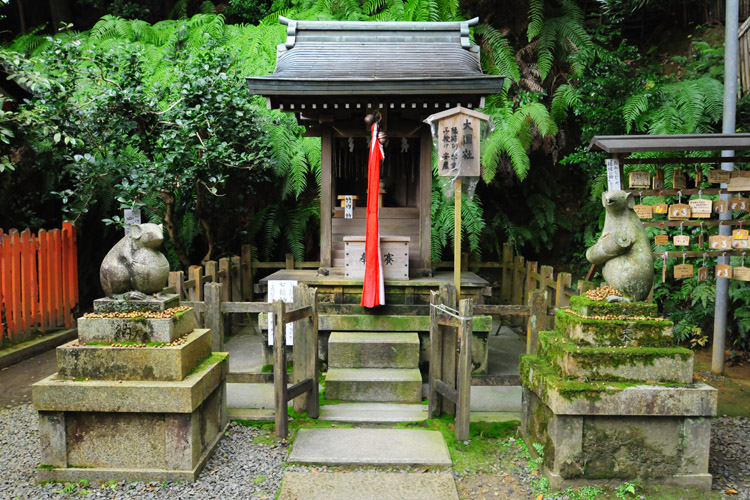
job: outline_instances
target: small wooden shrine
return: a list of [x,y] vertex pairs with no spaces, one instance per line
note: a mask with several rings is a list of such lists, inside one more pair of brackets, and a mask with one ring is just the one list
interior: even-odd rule
[[[501,92],[503,77],[482,74],[478,47],[469,42],[469,27],[477,24],[478,19],[459,22],[369,22],[297,21],[281,17],[280,22],[287,26],[287,41],[278,46],[276,69],[272,75],[247,78],[251,93],[266,97],[269,108],[295,113],[299,123],[307,127],[306,135],[321,137],[321,227],[320,268],[340,273],[345,266],[345,238],[364,236],[369,134],[363,118],[368,114],[378,115],[387,138],[381,176],[380,236],[408,238],[408,273],[413,277],[431,276],[431,214],[433,141],[430,129],[422,120],[437,112],[458,106],[471,109],[483,106],[485,96]],[[343,201],[347,195],[355,204],[348,219]]]

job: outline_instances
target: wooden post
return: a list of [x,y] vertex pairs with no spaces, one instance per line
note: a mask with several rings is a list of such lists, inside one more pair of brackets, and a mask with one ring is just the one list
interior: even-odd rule
[[188,297],[190,301],[202,301],[203,299],[202,295],[203,289],[203,276],[202,272],[203,270],[201,266],[194,265],[189,267],[188,272],[189,281],[193,281],[193,285],[188,291]]
[[461,214],[462,180],[460,176],[455,179],[454,208],[454,284],[456,291],[456,297],[460,299],[461,260]]
[[593,283],[588,281],[583,280],[579,280],[577,283],[577,288],[579,295],[585,295],[586,292],[593,289]]
[[461,441],[469,440],[470,412],[471,370],[471,344],[473,329],[473,299],[466,299],[460,301],[459,310],[460,321],[458,331],[459,348],[456,387],[458,396],[458,400],[456,409],[455,426],[456,440]]
[[309,323],[307,349],[308,363],[307,361],[308,377],[312,379],[312,391],[307,397],[307,406],[306,410],[309,418],[319,418],[319,379],[318,375],[319,371],[318,364],[317,348],[318,344],[318,322],[317,299],[317,288],[309,288],[305,286],[305,292],[306,296],[305,305],[311,306],[311,317],[307,320]]
[[541,290],[534,290],[529,295],[529,303],[530,314],[527,329],[527,354],[536,354],[538,347],[538,336],[543,324],[543,319],[546,315],[547,310],[546,301],[546,292]]
[[508,243],[504,243],[502,252],[501,289],[500,297],[503,304],[511,304],[512,296],[513,266],[513,247]]
[[[439,326],[440,334],[442,341],[442,362],[440,379],[454,389],[456,388],[456,364],[457,334],[456,329],[448,326]],[[444,284],[440,286],[440,295],[441,303],[449,308],[456,309],[457,301],[457,290],[452,286]],[[455,404],[446,398],[442,398],[442,413],[455,414]]]
[[324,268],[329,268],[332,264],[332,225],[333,203],[333,140],[331,130],[326,126],[321,133],[321,167],[320,198],[320,221],[321,225],[320,232],[320,266]]
[[230,260],[231,280],[230,278],[231,286],[231,301],[236,302],[243,302],[241,271],[241,260],[239,256],[232,256]]
[[224,348],[224,326],[223,315],[221,311],[222,285],[219,283],[206,283],[204,291],[205,295],[205,327],[211,329],[212,347],[212,352],[223,352]]
[[442,347],[441,330],[438,325],[437,320],[437,311],[433,305],[442,304],[440,292],[435,291],[431,291],[430,296],[430,347],[429,370],[429,386],[430,390],[428,412],[428,418],[436,418],[440,416],[441,402],[442,396],[437,392],[435,381],[441,379],[442,369],[442,358],[443,354]]
[[[550,286],[553,281],[554,269],[552,266],[544,265],[540,267],[541,283],[540,289],[541,289],[545,292],[546,304],[549,307],[554,305],[554,299],[555,297],[553,293],[554,289],[550,290]],[[546,313],[544,314],[541,328],[544,330],[550,330],[550,318]]]
[[285,269],[290,270],[294,270],[294,264],[295,260],[293,254],[289,253],[288,252],[285,256]]
[[[222,295],[221,300],[224,302],[231,302],[232,283],[230,259],[226,257],[219,259],[218,265],[219,269],[218,276],[219,282],[222,286]],[[224,330],[225,334],[231,336],[232,332],[232,315],[230,314],[223,315]]]
[[[293,364],[294,368],[293,373],[293,383],[296,384],[303,381],[308,378],[309,346],[309,331],[310,325],[306,318],[295,323],[294,328],[294,338],[292,354]],[[306,286],[303,284],[294,287],[293,292],[293,296],[292,309],[298,309],[304,306],[307,300],[306,293]],[[307,406],[307,394],[302,394],[294,399],[293,403],[295,412],[301,412],[305,410]]]
[[253,301],[253,274],[252,251],[251,245],[247,244],[243,245],[242,244],[240,262],[241,260],[241,268],[242,292],[244,301]]
[[285,302],[278,300],[273,302],[274,326],[273,337],[274,335],[274,365],[273,369],[274,377],[275,426],[276,437],[286,438],[288,434],[288,422],[286,372],[286,360],[285,325],[284,321],[285,313]]
[[204,266],[205,270],[205,276],[207,277],[206,281],[210,281],[218,284],[218,262],[211,260],[205,262]]
[[525,268],[525,259],[521,256],[515,256],[513,266],[512,295],[512,304],[517,305],[522,305],[524,302],[524,288],[525,282],[524,278]]
[[568,307],[570,303],[570,298],[566,290],[570,288],[572,284],[572,275],[569,273],[559,273],[557,277],[556,286],[556,290],[555,305],[559,308]]
[[184,282],[184,271],[172,271],[169,273],[168,286],[174,286],[177,294],[181,300],[187,299],[185,291]]

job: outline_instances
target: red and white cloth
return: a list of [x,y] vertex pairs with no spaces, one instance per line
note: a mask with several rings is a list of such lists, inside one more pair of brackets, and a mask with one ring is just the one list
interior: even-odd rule
[[378,215],[379,201],[380,169],[381,163],[384,158],[384,151],[378,140],[378,126],[377,122],[371,125],[371,141],[368,165],[368,189],[366,211],[365,269],[361,305],[367,307],[373,307],[385,304],[384,281],[380,248]]

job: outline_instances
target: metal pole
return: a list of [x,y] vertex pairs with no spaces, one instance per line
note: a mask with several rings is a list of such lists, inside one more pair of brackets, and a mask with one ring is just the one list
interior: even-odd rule
[[[725,38],[725,65],[722,133],[731,134],[735,133],[736,123],[736,113],[738,66],[738,0],[726,0]],[[729,280],[725,278],[717,278],[712,357],[712,374],[721,375],[724,371],[724,354],[726,342],[728,297]],[[731,234],[730,226],[719,226],[719,234],[727,236]],[[734,171],[734,163],[729,162],[721,164],[722,170]],[[732,211],[728,208],[725,213],[720,214],[720,220],[726,220],[731,219]],[[725,257],[719,257],[718,264],[729,264],[729,259]],[[722,157],[728,157],[734,156],[734,151],[722,151]],[[723,193],[720,198],[728,203],[729,196]],[[726,189],[727,185],[722,183],[721,188]]]

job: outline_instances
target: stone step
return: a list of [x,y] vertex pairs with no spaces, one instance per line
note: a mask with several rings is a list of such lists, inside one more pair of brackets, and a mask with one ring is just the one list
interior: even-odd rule
[[625,346],[634,345],[654,347],[668,347],[674,345],[673,336],[673,321],[658,319],[647,320],[635,319],[593,319],[589,317],[583,317],[572,311],[564,310],[557,310],[556,315],[556,331],[577,343],[598,346]]
[[421,404],[375,403],[342,403],[321,406],[319,419],[323,420],[356,423],[394,423],[423,421],[427,419],[427,405]]
[[398,429],[330,428],[304,429],[299,430],[287,460],[289,462],[328,465],[356,465],[389,466],[408,465],[419,466],[450,467],[452,463],[442,434],[438,431],[411,429]]
[[641,382],[670,382],[686,384],[692,383],[693,375],[693,352],[689,349],[678,347],[597,347],[576,345],[570,342],[565,342],[556,332],[541,332],[539,339],[539,356],[558,368],[564,378],[593,381],[618,381],[629,380]]
[[324,473],[312,472],[286,472],[283,479],[279,500],[405,500],[459,500],[453,476],[448,472],[432,473],[343,472]]
[[419,338],[417,332],[331,332],[328,343],[328,358],[329,366],[335,368],[417,368],[419,361]]
[[613,315],[618,316],[622,315],[629,316],[643,316],[654,317],[658,316],[658,307],[656,303],[638,302],[618,302],[610,303],[606,301],[598,301],[582,296],[573,296],[570,301],[570,306],[573,311],[585,316],[600,316]]
[[327,399],[332,400],[379,402],[418,403],[421,401],[422,383],[421,375],[419,369],[361,368],[330,368],[327,373],[325,387],[325,395]]

